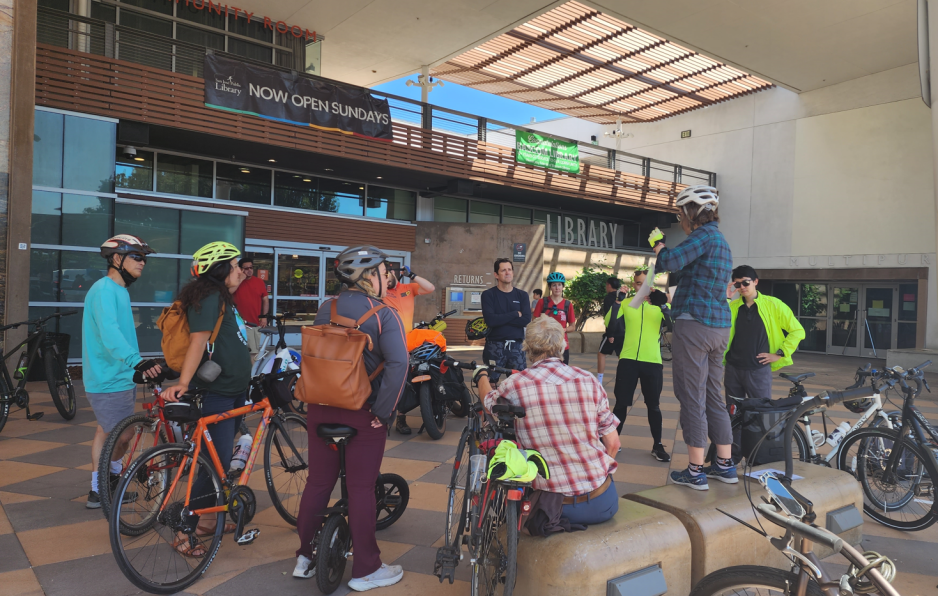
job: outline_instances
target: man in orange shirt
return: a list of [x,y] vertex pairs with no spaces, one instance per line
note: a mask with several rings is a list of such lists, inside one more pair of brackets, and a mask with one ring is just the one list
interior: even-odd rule
[[[392,270],[391,274],[398,278],[398,282],[394,288],[388,290],[384,302],[398,311],[402,320],[405,333],[409,333],[413,328],[413,324],[416,296],[429,294],[435,291],[435,286],[427,280],[414,274],[408,266],[403,266],[402,270]],[[407,435],[411,434],[411,430],[406,421],[405,412],[399,412],[396,425],[396,429],[400,434]],[[410,283],[402,283],[403,276],[409,278]]]

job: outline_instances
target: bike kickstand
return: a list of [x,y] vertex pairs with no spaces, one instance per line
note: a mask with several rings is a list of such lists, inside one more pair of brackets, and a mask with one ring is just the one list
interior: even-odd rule
[[26,414],[27,420],[32,421],[36,421],[42,418],[45,412],[38,412],[34,414],[30,414],[30,408],[27,402],[26,409]]

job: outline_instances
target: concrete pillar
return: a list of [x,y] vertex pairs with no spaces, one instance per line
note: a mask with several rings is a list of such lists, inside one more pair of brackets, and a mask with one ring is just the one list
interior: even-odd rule
[[[938,257],[938,104],[938,61],[938,1],[928,1],[928,35],[932,106],[933,156],[933,170],[935,193],[935,203],[936,257]],[[926,329],[934,329],[938,323],[938,284],[935,279],[928,279],[928,285],[927,307],[928,319]],[[926,340],[926,348],[938,348],[934,332]]]
[[[35,71],[37,0],[0,0],[0,130],[0,236],[0,299],[0,319],[8,323],[26,319],[28,313],[30,225],[35,93]],[[7,337],[8,341],[20,336],[25,337],[25,329]]]

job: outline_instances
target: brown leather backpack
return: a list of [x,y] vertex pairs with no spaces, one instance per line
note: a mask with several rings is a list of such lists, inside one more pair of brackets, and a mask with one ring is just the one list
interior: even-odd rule
[[372,391],[371,383],[384,368],[384,362],[380,363],[370,376],[366,371],[363,351],[373,349],[373,342],[370,336],[359,329],[362,324],[387,305],[378,304],[363,315],[357,321],[337,314],[337,298],[331,302],[330,323],[302,328],[301,371],[295,390],[295,397],[305,403],[324,405],[350,410],[361,410]]

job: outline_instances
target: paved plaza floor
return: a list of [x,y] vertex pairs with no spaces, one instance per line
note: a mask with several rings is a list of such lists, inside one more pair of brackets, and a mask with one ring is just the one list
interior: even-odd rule
[[[90,447],[96,426],[93,413],[81,392],[77,417],[68,423],[58,416],[43,383],[30,384],[34,408],[46,412],[40,421],[28,422],[22,409],[13,413],[0,435],[0,596],[118,596],[141,593],[121,575],[110,549],[106,523],[100,511],[86,509],[85,502],[90,485]],[[445,486],[450,476],[450,465],[464,421],[451,418],[445,437],[434,442],[424,434],[405,437],[391,430],[381,471],[400,474],[410,483],[410,503],[401,521],[378,535],[383,561],[402,565],[406,572],[402,583],[376,592],[387,596],[423,594],[468,594],[468,571],[464,564],[457,571],[458,582],[441,585],[431,572],[444,527]],[[185,593],[234,596],[264,594],[318,596],[315,582],[291,578],[298,541],[295,530],[282,521],[267,499],[252,524],[262,531],[254,544],[239,548],[227,535],[216,558],[204,577]],[[686,448],[678,428],[679,406],[674,397],[669,363],[665,363],[661,407],[664,419],[664,444],[673,456],[671,464],[660,463],[650,455],[651,443],[644,405],[639,395],[626,420],[615,481],[621,495],[664,485],[669,471],[687,466]],[[900,533],[865,519],[863,548],[889,555],[900,568],[895,584],[902,596],[933,596],[938,594],[938,525],[917,533]],[[865,360],[799,354],[791,372],[812,370],[818,373],[807,389],[843,388],[853,382],[853,370]],[[919,405],[930,420],[938,422],[938,402],[922,398]],[[596,355],[574,355],[571,363],[595,372]],[[604,385],[614,401],[615,361],[610,358]],[[859,417],[840,407],[833,412],[834,424]],[[787,395],[788,384],[777,378],[772,389],[775,397]],[[481,356],[478,352],[459,353],[461,360]],[[410,426],[419,427],[419,418],[410,417]],[[838,555],[829,561],[836,566],[842,563]],[[344,583],[335,594],[350,592]]]

